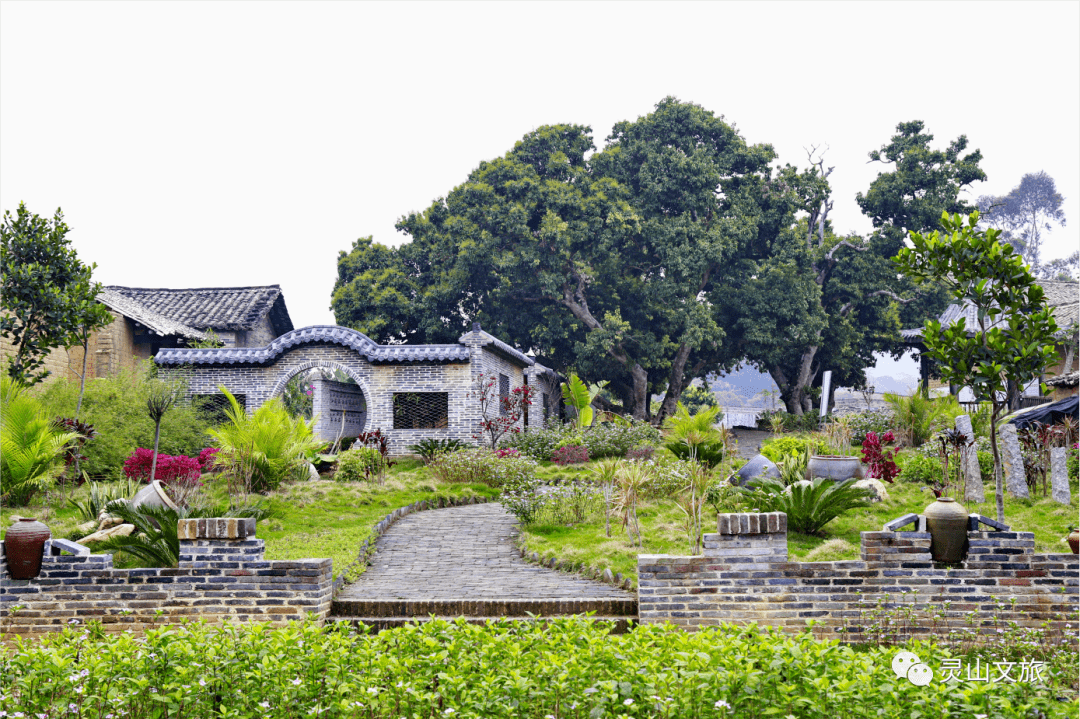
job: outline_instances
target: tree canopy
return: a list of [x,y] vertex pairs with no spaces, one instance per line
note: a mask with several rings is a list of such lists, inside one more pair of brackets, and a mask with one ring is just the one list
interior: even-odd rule
[[1044,268],[1042,257],[1043,231],[1050,231],[1053,222],[1063,227],[1066,219],[1063,207],[1064,198],[1057,190],[1055,180],[1043,171],[1025,174],[1018,185],[1005,196],[983,195],[977,200],[981,221],[987,225],[999,230],[1001,234],[1028,263],[1036,275],[1051,278],[1061,272],[1068,263],[1068,258],[1054,262],[1052,266]]
[[112,318],[107,309],[94,300],[101,286],[90,279],[96,264],[83,265],[67,237],[69,229],[59,208],[50,220],[29,212],[21,202],[15,217],[6,210],[0,230],[0,270],[2,274],[2,293],[0,321],[0,334],[10,338],[16,349],[7,366],[7,373],[20,384],[28,385],[43,381],[50,373],[42,368],[49,351],[57,347],[74,345],[88,332],[108,323]]

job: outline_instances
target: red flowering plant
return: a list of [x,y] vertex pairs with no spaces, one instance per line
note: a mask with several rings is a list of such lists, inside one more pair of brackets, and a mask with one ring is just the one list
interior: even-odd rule
[[551,461],[560,466],[564,466],[570,464],[577,464],[589,462],[589,453],[586,447],[578,445],[567,445],[557,449],[552,453]]
[[494,451],[499,440],[508,433],[515,434],[522,430],[518,425],[532,403],[533,389],[527,385],[516,387],[503,394],[500,389],[499,375],[482,373],[477,379],[468,397],[478,400],[481,418],[479,426],[472,438],[488,444]]
[[519,450],[515,448],[501,448],[494,451],[497,458],[516,458],[522,456]]
[[[174,456],[158,453],[155,474],[155,479],[160,481],[168,490],[173,499],[179,503],[186,506],[192,495],[202,488],[201,476],[203,472],[203,466],[198,459],[182,455]],[[137,448],[124,462],[123,471],[125,477],[139,481],[149,481],[153,455],[152,449]],[[211,462],[216,449],[207,456]],[[200,459],[208,451],[204,450],[200,455]]]
[[868,465],[867,476],[892,483],[900,470],[894,460],[897,451],[896,447],[886,447],[896,441],[893,433],[890,429],[880,437],[873,431],[868,431],[862,444],[862,462]]

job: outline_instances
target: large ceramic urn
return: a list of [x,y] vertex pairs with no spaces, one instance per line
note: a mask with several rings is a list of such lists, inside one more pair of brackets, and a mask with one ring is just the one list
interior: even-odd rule
[[1067,541],[1073,554],[1080,554],[1080,529],[1072,529],[1070,533],[1067,537]]
[[22,580],[36,578],[40,572],[45,542],[50,539],[51,533],[48,527],[34,518],[22,518],[6,531],[4,542],[4,548],[11,578]]
[[931,554],[934,561],[949,563],[956,563],[963,560],[966,552],[968,523],[969,517],[966,509],[952,498],[942,496],[924,510],[927,528],[931,535]]
[[858,474],[861,463],[861,458],[857,457],[829,455],[814,455],[809,458],[807,468],[807,478],[811,479],[820,477],[829,478],[836,482],[840,482],[853,478]]

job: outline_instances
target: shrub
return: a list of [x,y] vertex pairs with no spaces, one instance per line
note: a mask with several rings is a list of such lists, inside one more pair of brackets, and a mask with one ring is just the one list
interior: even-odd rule
[[36,492],[51,487],[63,469],[66,447],[79,437],[76,433],[63,431],[43,408],[41,401],[25,392],[3,371],[0,381],[0,496],[7,498],[7,504],[22,505],[27,503]]
[[522,456],[518,449],[511,448],[502,448],[495,450],[495,456],[498,458],[517,458]]
[[464,449],[469,445],[458,439],[438,439],[428,438],[409,446],[408,449],[412,452],[419,455],[426,465],[440,455]]
[[829,522],[851,509],[868,505],[869,491],[854,486],[854,479],[849,479],[838,483],[826,478],[816,478],[811,481],[804,480],[787,487],[777,479],[761,478],[749,482],[748,489],[751,503],[763,512],[786,512],[789,529],[805,534],[816,534]]
[[369,447],[355,447],[339,454],[334,479],[338,481],[379,481],[386,469],[385,461],[377,449]]
[[655,448],[650,446],[645,446],[643,447],[636,447],[629,450],[626,454],[626,458],[630,460],[648,460],[652,459],[655,452]]
[[668,457],[659,457],[642,463],[650,470],[647,479],[638,490],[638,496],[643,499],[660,499],[667,500],[675,497],[689,485],[693,468],[691,461]]
[[[86,459],[81,461],[81,469],[93,478],[117,477],[126,458],[140,447],[152,447],[154,440],[154,423],[147,414],[145,396],[147,389],[148,367],[135,371],[123,370],[117,375],[88,381],[79,420],[94,425],[97,435],[82,448]],[[207,431],[213,424],[211,414],[202,410],[198,403],[182,402],[170,410],[162,419],[159,452],[171,455],[194,455],[207,445]],[[78,396],[78,383],[61,379],[44,388],[40,398],[48,414],[54,416],[74,416]]]
[[916,482],[929,485],[941,480],[942,476],[941,464],[939,460],[919,453],[910,453],[898,456],[900,469],[900,478],[909,482]]
[[232,493],[266,492],[275,489],[284,481],[302,479],[307,476],[307,455],[313,455],[320,443],[313,436],[311,425],[301,417],[291,417],[278,397],[266,402],[249,416],[226,388],[220,387],[230,405],[227,411],[228,423],[210,431],[221,451],[214,458],[229,478]]
[[528,481],[535,477],[537,463],[529,457],[511,457],[499,458],[490,450],[482,448],[455,452],[437,457],[429,466],[437,478],[445,482],[482,483],[494,487],[499,487],[517,482]]
[[[155,479],[160,480],[163,484],[180,483],[191,483],[199,481],[202,471],[201,463],[196,459],[186,456],[175,456],[159,453],[157,457],[157,464],[155,472]],[[149,481],[153,454],[152,449],[137,448],[134,453],[125,460],[123,467],[123,473],[126,478],[139,481]]]
[[802,455],[808,452],[812,455],[819,455],[828,452],[828,446],[824,441],[816,437],[783,436],[770,438],[763,441],[761,445],[760,453],[775,463],[781,461],[786,455]]
[[587,447],[576,445],[569,445],[558,448],[551,454],[551,461],[560,466],[571,464],[587,463],[590,459]]
[[894,410],[894,427],[899,441],[909,446],[919,447],[940,431],[952,427],[956,417],[964,412],[954,396],[929,399],[924,397],[919,391],[909,397],[886,393],[884,397]]
[[543,501],[540,480],[532,473],[520,473],[508,479],[503,483],[499,499],[500,504],[508,511],[515,516],[522,525],[528,525],[533,523],[539,511]]
[[30,640],[13,637],[14,649],[0,654],[0,690],[10,711],[55,717],[75,704],[84,716],[104,717],[115,705],[131,716],[238,717],[467,717],[539,719],[547,715],[566,717],[714,717],[718,719],[776,717],[909,719],[914,715],[941,717],[1076,717],[1077,700],[1067,672],[1046,671],[1046,683],[938,681],[942,657],[952,656],[972,666],[976,660],[922,640],[902,647],[933,663],[936,681],[921,687],[895,675],[891,667],[898,646],[851,647],[814,638],[813,628],[788,635],[771,628],[725,624],[691,633],[670,624],[642,625],[624,634],[611,634],[612,622],[553,616],[550,621],[476,625],[438,620],[370,633],[326,629],[314,622],[298,622],[275,628],[261,623],[233,623],[222,627],[198,623],[147,629],[143,634],[105,633],[97,622]]
[[881,480],[891,483],[900,471],[894,460],[897,450],[891,447],[883,446],[890,444],[895,440],[892,431],[887,431],[881,438],[872,430],[867,432],[866,436],[862,444],[862,462],[868,465],[867,477]]
[[873,432],[880,436],[891,430],[894,424],[894,413],[890,410],[872,410],[845,415],[849,422],[852,444],[861,445],[864,441],[868,432]]
[[[1074,445],[1072,449],[1068,452],[1067,463],[1067,472],[1070,479],[1077,479],[1080,472],[1080,454],[1076,445]],[[982,458],[980,455],[980,466],[982,466]],[[986,477],[986,472],[984,469],[983,473]]]
[[607,457],[625,457],[633,447],[656,445],[660,442],[660,431],[648,423],[635,420],[626,425],[613,422],[604,422],[594,425],[582,435],[582,444],[588,449],[590,459],[599,459]]

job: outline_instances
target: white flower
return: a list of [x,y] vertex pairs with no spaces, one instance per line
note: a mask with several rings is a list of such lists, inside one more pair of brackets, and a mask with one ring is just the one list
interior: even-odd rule
[[301,684],[301,680],[298,678],[295,679],[290,682],[295,686],[297,686]]
[[628,698],[624,700],[623,704],[626,706],[631,706],[634,702],[633,698]]
[[724,700],[719,700],[714,704],[714,708],[718,709],[727,709],[732,708],[730,704]]
[[200,677],[199,684],[201,687],[205,687],[206,685],[205,679],[201,678]]
[[369,687],[367,690],[368,693],[373,695],[377,695],[379,693],[379,689],[376,687]]
[[446,716],[452,715],[457,712],[452,708],[448,708],[444,711],[444,715],[448,715]]

